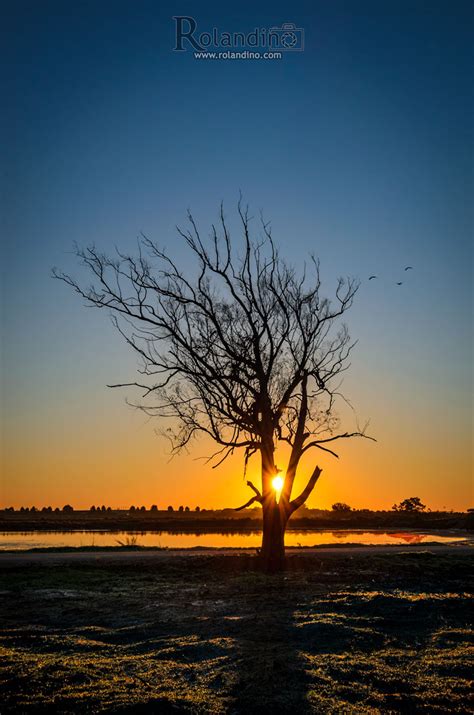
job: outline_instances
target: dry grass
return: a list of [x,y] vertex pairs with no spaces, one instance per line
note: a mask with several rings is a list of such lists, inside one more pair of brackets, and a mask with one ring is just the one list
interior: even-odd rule
[[3,626],[0,633],[3,691],[1,712],[123,713],[427,713],[468,712],[473,633],[470,627],[472,604],[468,580],[469,556],[453,554],[433,557],[430,553],[294,557],[292,569],[284,576],[265,577],[251,570],[253,560],[236,556],[171,557],[155,565],[80,566],[12,568],[4,573],[1,596]]

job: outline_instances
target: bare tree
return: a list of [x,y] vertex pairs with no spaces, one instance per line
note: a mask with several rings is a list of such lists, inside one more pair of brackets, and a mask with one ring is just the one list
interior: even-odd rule
[[[203,239],[192,215],[188,213],[188,229],[177,228],[196,260],[196,275],[181,271],[171,257],[145,236],[140,239],[136,256],[117,253],[112,258],[92,247],[76,249],[77,257],[93,279],[89,287],[55,268],[53,275],[68,284],[91,305],[111,312],[114,324],[127,343],[141,357],[143,380],[110,387],[134,387],[143,392],[138,406],[149,415],[172,418],[174,426],[167,429],[174,454],[187,447],[195,435],[205,432],[219,447],[211,457],[216,467],[238,448],[244,450],[245,467],[251,455],[259,454],[261,466],[261,489],[248,482],[254,494],[240,510],[258,502],[263,510],[262,564],[266,571],[278,571],[284,567],[284,536],[289,517],[308,499],[322,471],[316,465],[303,491],[293,498],[292,491],[300,460],[309,450],[316,449],[337,456],[333,448],[338,440],[365,435],[365,428],[342,432],[333,406],[339,396],[340,376],[349,367],[348,358],[353,346],[345,325],[335,325],[352,304],[359,284],[354,279],[339,279],[332,302],[321,295],[319,262],[312,257],[310,276],[304,270],[300,275],[281,258],[274,244],[269,223],[261,219],[260,238],[255,242],[250,238],[250,213],[240,200],[238,210],[243,235],[238,247],[232,244],[222,205],[217,225],[212,225],[210,239]],[[289,456],[279,497],[273,483],[276,474],[275,452],[280,442],[289,445]]]

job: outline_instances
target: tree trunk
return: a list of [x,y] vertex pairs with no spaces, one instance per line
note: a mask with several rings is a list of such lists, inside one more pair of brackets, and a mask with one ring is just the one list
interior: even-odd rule
[[263,570],[268,573],[275,573],[283,571],[285,567],[285,553],[284,538],[287,521],[288,520],[284,510],[282,509],[274,498],[263,504],[263,528],[262,545],[260,555]]

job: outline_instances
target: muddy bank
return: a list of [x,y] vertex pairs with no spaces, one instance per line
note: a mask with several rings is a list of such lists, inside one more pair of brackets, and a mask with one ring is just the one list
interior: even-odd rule
[[[96,547],[87,546],[76,548],[72,547],[35,549],[20,551],[0,551],[0,567],[17,566],[32,564],[102,563],[107,564],[161,564],[172,563],[177,559],[195,559],[204,557],[228,563],[231,569],[234,565],[240,569],[244,563],[248,569],[257,569],[256,549],[232,548],[214,548],[198,547],[182,549],[164,549],[157,547]],[[428,553],[441,556],[452,554],[461,554],[467,557],[474,554],[474,546],[472,540],[467,543],[461,542],[449,544],[424,543],[405,546],[389,545],[385,546],[357,545],[338,545],[314,547],[286,548],[287,569],[311,568],[314,561],[323,556],[327,558],[340,557],[346,554],[350,556],[393,555],[416,553]]]

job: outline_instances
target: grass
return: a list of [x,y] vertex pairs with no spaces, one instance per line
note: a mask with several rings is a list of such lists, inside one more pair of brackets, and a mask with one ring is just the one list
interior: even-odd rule
[[97,713],[433,713],[468,713],[473,644],[470,616],[473,604],[469,579],[470,556],[463,554],[432,554],[428,551],[412,553],[298,555],[290,557],[288,573],[268,578],[253,570],[254,560],[246,555],[167,556],[154,564],[101,564],[34,565],[4,568],[0,598],[3,625],[0,632],[2,681],[2,713],[18,712]]
[[141,548],[141,546],[138,542],[138,535],[127,535],[124,541],[116,539],[116,543],[121,547],[130,549],[131,548]]

